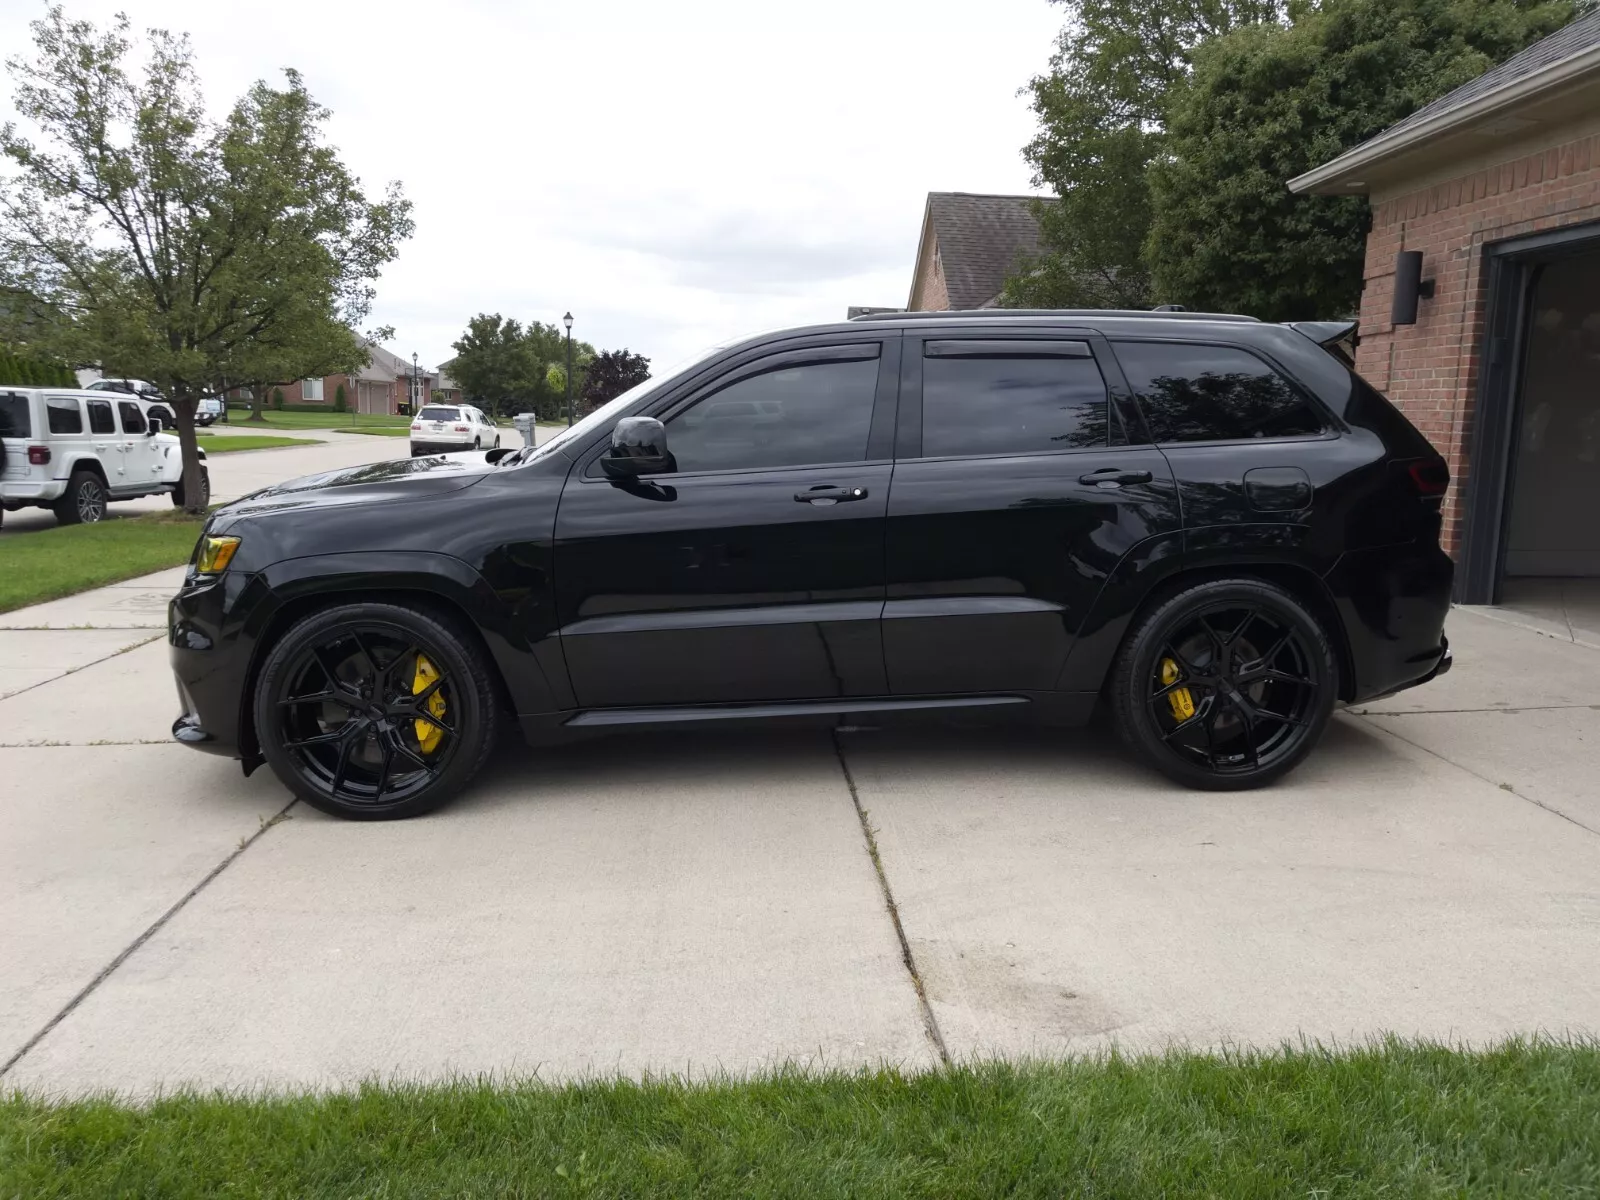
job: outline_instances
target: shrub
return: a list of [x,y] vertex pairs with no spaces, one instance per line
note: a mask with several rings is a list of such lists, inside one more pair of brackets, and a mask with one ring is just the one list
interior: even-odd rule
[[274,387],[272,395],[272,405],[275,410],[282,411],[284,407],[284,398],[282,389]]
[[342,383],[337,386],[334,401],[334,411],[343,412],[347,411],[347,399],[345,386]]

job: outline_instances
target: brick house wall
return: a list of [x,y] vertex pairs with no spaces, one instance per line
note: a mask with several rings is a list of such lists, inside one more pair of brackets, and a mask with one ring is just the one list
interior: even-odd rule
[[913,286],[914,303],[909,311],[947,311],[951,307],[940,254],[936,241],[927,257]]
[[[1600,124],[1597,120],[1578,133],[1500,161],[1419,186],[1417,180],[1372,195],[1373,221],[1367,244],[1357,360],[1358,371],[1393,400],[1447,458],[1454,482],[1444,508],[1444,545],[1453,555],[1460,544],[1463,514],[1459,502],[1467,472],[1487,300],[1484,246],[1488,243],[1600,219]],[[1403,249],[1423,251],[1423,277],[1437,280],[1434,298],[1421,300],[1416,325],[1396,327],[1390,323],[1396,254]]]

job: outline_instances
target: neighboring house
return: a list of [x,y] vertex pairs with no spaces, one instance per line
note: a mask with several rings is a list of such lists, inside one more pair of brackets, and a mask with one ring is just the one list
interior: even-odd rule
[[912,311],[937,311],[996,307],[1006,280],[1022,261],[1040,252],[1039,230],[1032,203],[1041,197],[930,191],[927,200],[907,310]]
[[[363,343],[370,355],[370,363],[352,375],[340,374],[267,386],[261,390],[269,408],[274,390],[282,390],[285,405],[335,407],[340,387],[344,387],[347,410],[374,414],[396,414],[405,409],[413,412],[437,391],[448,391],[452,399],[460,399],[460,388],[437,369],[413,363],[374,343]],[[230,390],[229,399],[242,403],[250,400],[250,388]]]
[[[1523,576],[1600,577],[1600,406],[1600,124],[1600,11],[1593,11],[1332,161],[1289,182],[1296,193],[1370,196],[1373,224],[1368,238],[1357,362],[1362,374],[1391,397],[1447,457],[1454,480],[1445,515],[1445,544],[1458,559],[1457,598],[1466,603],[1498,603],[1506,579]],[[1420,301],[1406,305],[1406,283],[1421,278]],[[1420,252],[1420,275],[1403,253]]]

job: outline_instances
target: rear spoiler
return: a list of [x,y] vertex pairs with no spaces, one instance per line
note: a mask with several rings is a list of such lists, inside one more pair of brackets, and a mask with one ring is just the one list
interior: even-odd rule
[[1302,321],[1285,323],[1291,328],[1312,340],[1350,367],[1354,367],[1354,352],[1358,322],[1350,319],[1349,321]]

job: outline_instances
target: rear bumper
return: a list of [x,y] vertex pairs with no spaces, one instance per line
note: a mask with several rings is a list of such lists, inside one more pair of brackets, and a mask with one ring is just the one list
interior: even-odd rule
[[1362,702],[1425,683],[1447,672],[1453,663],[1443,629],[1449,611],[1454,563],[1439,547],[1413,543],[1346,553],[1325,578],[1343,623],[1353,676],[1340,691],[1348,702]]
[[470,440],[460,441],[441,441],[417,439],[413,438],[410,443],[411,451],[413,455],[448,453],[471,451],[473,446]]

